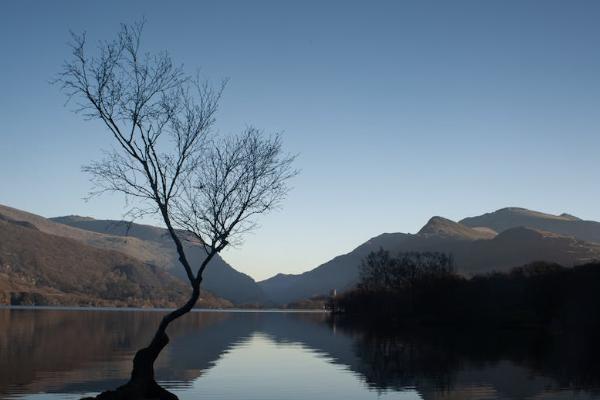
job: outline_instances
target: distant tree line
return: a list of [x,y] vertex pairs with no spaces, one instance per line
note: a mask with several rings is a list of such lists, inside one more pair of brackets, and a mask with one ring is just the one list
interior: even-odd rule
[[417,252],[401,253],[395,256],[384,250],[368,254],[360,267],[360,280],[356,288],[332,299],[331,308],[346,316],[399,324],[467,324],[530,327],[546,327],[559,330],[575,326],[584,327],[600,327],[600,261],[569,268],[554,263],[536,262],[515,268],[505,273],[496,272],[467,278],[456,272],[453,259],[450,255],[434,252]]

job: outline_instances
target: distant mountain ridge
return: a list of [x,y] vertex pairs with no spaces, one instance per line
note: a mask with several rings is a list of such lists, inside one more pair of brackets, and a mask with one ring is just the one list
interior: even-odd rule
[[581,240],[600,243],[600,222],[583,220],[570,214],[564,213],[557,215],[548,214],[517,207],[507,207],[493,212],[484,214],[479,216],[466,218],[460,221],[460,224],[470,227],[486,227],[500,233],[508,229],[518,227],[526,227],[543,230],[560,234],[574,237]]
[[[258,283],[248,276],[237,271],[218,256],[205,272],[204,288],[219,297],[210,297],[214,305],[229,301],[236,305],[256,305],[285,304],[329,293],[333,289],[342,291],[353,287],[358,281],[360,263],[369,252],[382,248],[393,253],[405,251],[439,251],[453,255],[459,272],[467,276],[494,271],[502,271],[534,261],[549,261],[568,266],[600,259],[600,222],[582,220],[570,214],[553,215],[515,207],[511,207],[456,222],[439,216],[432,217],[416,234],[400,233],[386,233],[376,236],[350,251],[301,274],[279,274]],[[65,274],[79,276],[74,262],[78,253],[75,248],[82,246],[81,254],[87,254],[91,261],[79,261],[81,269],[94,268],[105,272],[98,279],[116,279],[123,290],[131,285],[133,296],[124,302],[132,304],[169,304],[174,298],[165,299],[166,293],[161,287],[171,287],[177,294],[185,289],[185,274],[178,261],[176,252],[165,229],[153,226],[110,220],[97,220],[89,217],[69,216],[48,219],[16,209],[0,205],[0,249],[0,293],[17,293],[40,292],[35,288],[41,285],[51,301],[68,300],[80,304],[101,304],[107,293],[90,288],[89,297],[76,281],[69,283],[57,273],[59,264],[65,264]],[[199,242],[188,236],[184,244],[192,265],[197,266],[205,255]],[[140,291],[158,287],[156,298],[144,297]],[[62,256],[58,249],[71,249]],[[31,268],[26,259],[40,271]],[[92,260],[102,256],[105,261]],[[11,270],[13,264],[19,268]]]
[[[600,244],[589,240],[596,237],[595,227],[600,228],[600,223],[582,220],[567,214],[556,216],[523,209],[509,208],[485,215],[495,218],[480,216],[465,219],[466,223],[458,223],[442,217],[432,217],[417,234],[387,233],[374,237],[347,254],[336,257],[312,270],[298,275],[286,275],[280,274],[259,283],[267,295],[276,302],[285,303],[327,293],[333,289],[340,291],[353,287],[358,280],[361,261],[369,252],[382,248],[393,253],[404,251],[438,251],[453,254],[458,270],[467,276],[494,271],[502,271],[534,261],[545,260],[568,266],[600,259]],[[588,229],[577,228],[574,224],[584,224]],[[510,217],[505,223],[501,218],[505,216]]]

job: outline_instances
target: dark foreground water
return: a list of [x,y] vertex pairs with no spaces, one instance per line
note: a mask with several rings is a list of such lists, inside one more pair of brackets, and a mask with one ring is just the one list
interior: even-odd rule
[[[594,334],[586,333],[553,336],[529,332],[475,332],[471,329],[449,331],[389,332],[331,321],[327,314],[313,313],[247,312],[195,312],[179,320],[171,329],[171,343],[162,354],[157,365],[157,378],[163,386],[176,393],[181,399],[268,400],[325,399],[329,400],[384,399],[600,399],[598,351]],[[120,385],[127,380],[133,351],[146,344],[161,316],[158,312],[139,311],[20,309],[0,309],[0,399],[75,399]]]

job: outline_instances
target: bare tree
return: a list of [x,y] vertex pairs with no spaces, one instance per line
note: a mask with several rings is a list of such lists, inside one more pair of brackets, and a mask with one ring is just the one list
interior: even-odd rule
[[401,252],[395,257],[381,247],[378,251],[369,253],[361,263],[359,288],[366,291],[385,292],[392,292],[410,289],[416,285],[432,279],[450,276],[454,274],[454,259],[452,255],[439,252],[419,252],[415,251]]
[[396,295],[404,293],[408,293],[408,308],[414,312],[417,291],[443,279],[454,278],[454,259],[452,255],[439,252],[419,252],[415,251],[401,252],[395,257],[391,256],[389,252],[381,248],[376,252],[370,252],[362,262],[360,268],[360,281],[357,287],[364,291],[384,296],[389,294]]
[[[169,340],[166,331],[170,323],[190,311],[198,300],[204,271],[212,259],[230,243],[239,241],[241,235],[255,226],[255,217],[278,207],[288,191],[288,180],[297,172],[291,168],[294,157],[284,154],[279,136],[265,136],[258,129],[248,128],[239,136],[220,138],[211,133],[224,83],[216,88],[186,75],[180,66],[175,66],[167,52],[156,54],[143,53],[140,46],[143,22],[131,26],[123,24],[116,40],[100,43],[94,56],[86,54],[86,36],[72,34],[72,57],[65,64],[56,80],[68,97],[79,104],[77,110],[87,118],[101,121],[115,141],[114,149],[107,153],[104,159],[84,167],[95,183],[94,195],[109,191],[124,193],[129,200],[134,200],[131,210],[135,215],[156,214],[162,219],[175,246],[191,287],[191,296],[184,305],[164,316],[150,344],[136,353],[130,381],[111,395],[115,398],[177,398],[155,384],[153,363]],[[200,265],[190,265],[182,243],[189,234],[204,245],[206,256]]]

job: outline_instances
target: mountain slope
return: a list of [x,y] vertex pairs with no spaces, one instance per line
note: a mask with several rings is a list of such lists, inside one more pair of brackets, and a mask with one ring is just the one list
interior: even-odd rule
[[[133,245],[141,242],[148,257],[157,265],[183,280],[188,280],[184,270],[179,262],[176,250],[166,229],[152,226],[112,220],[98,220],[91,218],[75,216],[51,218],[50,220],[59,224],[87,232],[105,235],[109,235],[128,241]],[[218,255],[211,261],[204,274],[203,286],[210,291],[237,304],[260,303],[265,302],[265,297],[261,289],[251,277],[236,270]],[[183,242],[187,256],[192,266],[197,266],[205,259],[204,249],[198,241],[190,239]],[[136,249],[131,253],[137,253]]]
[[[69,238],[48,234],[26,222],[16,221],[4,215],[0,219],[0,302],[6,304],[90,305],[99,306],[150,306],[171,307],[186,301],[190,290],[181,282],[155,266],[149,265],[116,251],[100,249]],[[205,292],[202,297],[201,306],[210,307],[226,307],[232,304]]]
[[79,229],[66,225],[57,223],[45,218],[31,213],[6,206],[0,204],[0,215],[11,220],[29,224],[36,227],[39,231],[53,235],[73,239],[98,248],[117,251],[137,259],[143,262],[159,265],[166,259],[162,251],[156,251],[155,247],[149,245],[143,241],[133,237],[121,237],[109,235],[104,235],[89,231]]
[[[32,225],[42,232],[75,240],[94,247],[107,250],[117,251],[145,263],[151,264],[167,270],[170,274],[183,279],[187,279],[184,270],[179,264],[176,252],[164,229],[146,225],[132,224],[122,221],[105,221],[89,218],[72,216],[47,219],[37,215],[6,206],[0,205],[0,216]],[[250,277],[237,271],[217,256],[213,260],[205,272],[204,288],[234,303],[239,304],[260,302],[264,300],[264,295],[254,280]],[[203,251],[197,243],[190,242],[185,244],[186,249],[190,255],[191,265],[197,265],[204,257]]]
[[337,257],[313,270],[297,275],[278,275],[259,283],[267,295],[276,302],[283,303],[328,293],[331,289],[344,290],[357,283],[360,263],[369,252],[381,248],[394,253],[406,251],[440,251],[453,255],[459,272],[468,275],[505,270],[537,260],[543,260],[555,262],[568,266],[600,258],[600,244],[582,241],[572,237],[523,227],[509,229],[497,235],[490,229],[474,229],[440,217],[433,217],[416,235],[398,233],[386,234],[375,237],[348,253]]
[[586,221],[565,213],[558,215],[547,214],[522,208],[512,207],[508,207],[489,213],[478,216],[466,218],[460,221],[460,224],[470,227],[484,227],[492,229],[498,232],[502,232],[508,229],[518,227],[528,227],[556,233],[587,241],[600,243],[600,223],[593,221]]

